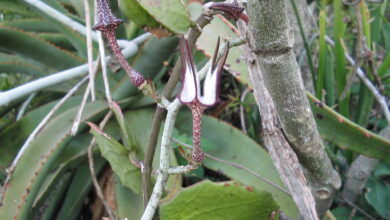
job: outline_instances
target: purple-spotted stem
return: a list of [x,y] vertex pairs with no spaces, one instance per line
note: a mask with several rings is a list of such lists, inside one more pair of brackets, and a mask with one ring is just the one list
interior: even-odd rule
[[202,93],[201,92],[199,75],[196,70],[191,52],[189,49],[188,42],[184,37],[180,37],[180,48],[182,67],[182,87],[179,96],[180,102],[186,105],[191,109],[193,120],[193,146],[192,159],[197,163],[201,163],[205,156],[201,148],[201,120],[203,112],[206,108],[214,105],[218,102],[219,96],[219,85],[221,72],[227,58],[229,45],[228,44],[222,58],[218,61],[216,61],[220,41],[218,37],[217,44],[210,68],[207,73],[204,82]]
[[152,96],[152,98],[157,99],[157,96],[153,84],[145,79],[142,74],[141,74],[132,68],[124,57],[118,44],[115,32],[116,28],[124,21],[115,16],[112,12],[107,1],[108,0],[97,0],[97,14],[95,24],[93,29],[101,31],[107,39],[111,49],[118,60],[120,64],[125,71],[129,77],[132,84],[136,86],[138,89],[142,90],[145,95]]

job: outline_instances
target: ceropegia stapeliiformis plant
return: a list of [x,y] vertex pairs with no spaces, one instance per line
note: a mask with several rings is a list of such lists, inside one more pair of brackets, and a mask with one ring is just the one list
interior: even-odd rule
[[201,163],[205,156],[200,146],[201,130],[201,119],[203,112],[206,108],[214,105],[218,102],[219,96],[219,85],[221,72],[227,57],[229,45],[228,44],[221,59],[217,62],[216,58],[219,50],[219,37],[210,68],[205,78],[202,92],[201,93],[200,80],[193,61],[193,58],[188,45],[188,41],[182,36],[180,39],[180,47],[182,67],[182,87],[179,96],[179,100],[190,108],[193,116],[193,146],[192,159],[197,163]]

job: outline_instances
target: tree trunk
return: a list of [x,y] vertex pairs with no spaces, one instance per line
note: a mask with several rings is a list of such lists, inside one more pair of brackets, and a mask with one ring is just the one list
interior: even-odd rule
[[[247,11],[249,18],[249,22],[247,35],[249,46],[254,58],[252,62],[257,65],[264,77],[264,84],[270,95],[274,104],[284,134],[286,138],[298,157],[299,161],[306,170],[306,177],[308,180],[314,196],[316,200],[317,210],[320,215],[324,213],[331,204],[334,192],[340,187],[341,183],[338,173],[334,170],[330,161],[324,150],[324,146],[317,130],[316,124],[309,105],[304,89],[300,73],[292,47],[293,43],[293,33],[289,26],[287,14],[286,10],[287,4],[286,0],[247,0]],[[258,76],[251,76],[254,85],[255,95],[258,94]],[[260,108],[262,100],[256,97]]]

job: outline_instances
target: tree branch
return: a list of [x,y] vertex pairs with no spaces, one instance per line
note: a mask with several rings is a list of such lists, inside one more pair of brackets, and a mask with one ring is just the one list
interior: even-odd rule
[[[264,77],[264,83],[271,96],[285,136],[297,155],[301,164],[307,169],[307,176],[315,198],[317,203],[317,209],[321,215],[327,210],[332,201],[333,193],[340,187],[341,183],[339,175],[333,168],[331,162],[326,153],[321,139],[304,90],[299,68],[292,50],[293,40],[292,32],[289,26],[286,8],[286,0],[262,1],[249,0],[247,10],[250,18],[248,35],[251,51],[255,53],[254,61],[261,70]],[[259,103],[264,101],[258,98]]]
[[[384,96],[380,94],[379,90],[374,86],[372,82],[368,79],[363,71],[360,67],[357,67],[357,75],[360,79],[367,87],[374,96],[377,101],[380,105],[384,113],[386,119],[389,124],[390,124],[390,111],[388,105]],[[356,62],[355,62],[351,56],[349,55],[347,51],[345,51],[345,56],[349,63],[354,67]],[[333,47],[335,45],[333,40],[327,36],[325,36],[325,41]]]

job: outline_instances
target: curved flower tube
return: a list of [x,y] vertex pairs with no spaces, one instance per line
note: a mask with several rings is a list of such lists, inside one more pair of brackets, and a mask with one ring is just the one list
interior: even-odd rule
[[219,48],[220,39],[218,38],[217,44],[210,68],[208,71],[204,81],[203,90],[201,94],[200,80],[194,64],[192,55],[189,49],[188,42],[184,37],[180,37],[180,48],[182,67],[182,87],[179,96],[180,102],[188,106],[191,110],[193,118],[193,145],[194,149],[192,153],[192,159],[197,163],[201,163],[205,156],[200,146],[201,130],[201,119],[203,112],[206,108],[214,105],[218,102],[219,96],[219,85],[221,72],[227,58],[229,45],[227,46],[222,57],[219,61],[216,61]]

